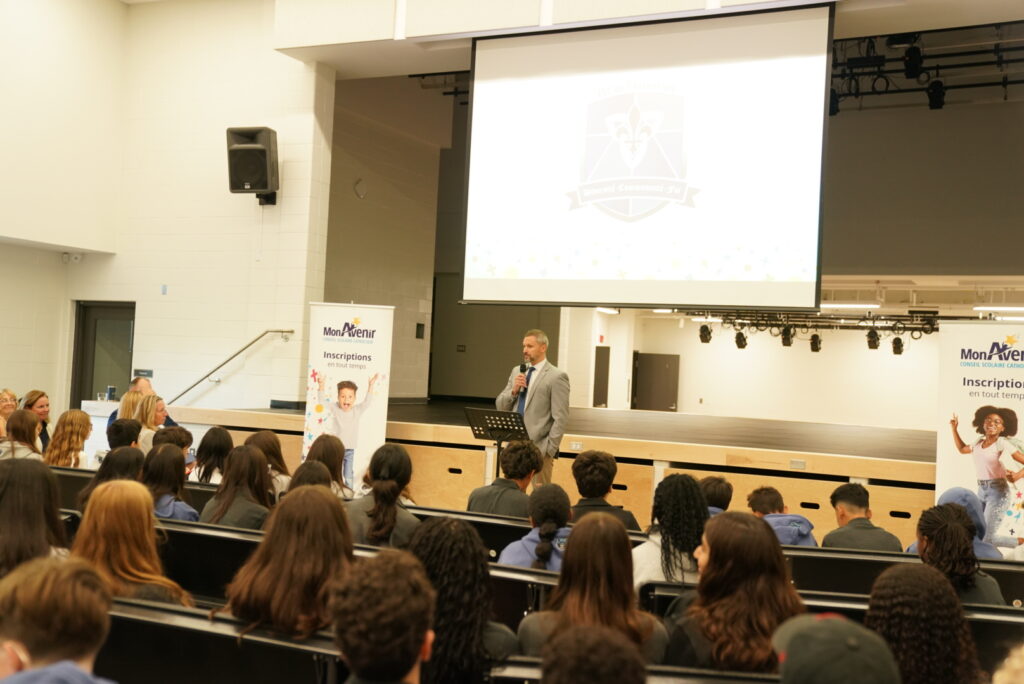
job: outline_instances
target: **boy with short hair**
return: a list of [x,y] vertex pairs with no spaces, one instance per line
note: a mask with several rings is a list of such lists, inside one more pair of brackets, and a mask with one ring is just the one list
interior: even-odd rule
[[111,596],[103,579],[89,563],[81,559],[48,557],[31,560],[16,568],[0,581],[0,674],[5,683],[18,684],[57,682],[68,684],[110,684],[109,680],[101,679],[91,675],[94,661],[109,632]]
[[594,512],[602,512],[610,514],[622,521],[627,530],[640,531],[640,527],[634,515],[620,506],[614,506],[605,500],[611,490],[617,470],[617,466],[613,456],[605,451],[589,450],[579,454],[573,461],[572,472],[579,492],[582,497],[572,509],[574,522],[578,522],[585,515]]
[[812,533],[813,525],[806,517],[798,514],[790,514],[784,503],[781,493],[773,487],[760,487],[751,492],[748,496],[748,504],[754,515],[763,519],[772,527],[781,544],[788,545],[817,547],[818,545]]
[[730,504],[733,493],[733,486],[724,477],[716,476],[707,476],[699,481],[699,486],[707,501],[709,513],[712,517],[727,510]]
[[502,450],[499,459],[503,477],[496,478],[491,484],[475,489],[469,496],[467,511],[524,518],[529,517],[529,497],[525,492],[535,474],[542,468],[542,457],[540,451],[533,442],[525,440],[516,440],[508,443]]
[[324,432],[336,436],[342,441],[345,451],[343,462],[343,476],[346,485],[353,489],[357,488],[354,482],[354,455],[358,446],[359,424],[362,417],[372,404],[374,386],[378,379],[378,373],[369,378],[366,398],[357,405],[356,400],[358,386],[352,380],[344,380],[337,383],[337,402],[331,402],[324,393],[325,379],[324,375],[318,375],[318,402],[326,408],[330,415],[329,419],[324,421]]

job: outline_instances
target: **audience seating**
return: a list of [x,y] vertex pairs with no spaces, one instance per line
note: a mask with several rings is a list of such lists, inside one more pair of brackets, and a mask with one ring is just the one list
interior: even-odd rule
[[[874,581],[883,570],[896,563],[920,563],[919,557],[911,554],[899,553],[785,546],[783,550],[790,566],[794,583],[801,590],[837,592],[853,594],[869,594]],[[1013,561],[981,560],[980,565],[982,570],[996,579],[1008,603],[1018,606],[1024,604],[1024,563]]]
[[[991,672],[997,669],[1011,648],[1024,642],[1024,611],[1015,607],[965,605],[965,613],[971,627],[982,669]],[[799,590],[800,595],[810,613],[839,613],[854,621],[863,622],[868,606],[868,596],[847,594]],[[657,582],[643,585],[640,590],[640,607],[662,617],[672,602],[684,591],[695,588],[675,583]]]
[[[727,672],[666,666],[648,666],[646,684],[659,684],[671,682],[675,684],[744,684],[756,682],[780,682],[779,677],[775,675]],[[492,683],[533,682],[541,682],[541,663],[540,659],[516,656],[493,666],[490,673]]]
[[146,602],[117,599],[110,612],[112,622],[109,636],[95,663],[95,674],[120,682],[146,682],[150,684],[177,684],[181,682],[239,681],[249,684],[288,682],[307,682],[311,684],[333,684],[345,680],[347,671],[329,634],[318,633],[303,641],[283,638],[265,630],[254,630],[243,634],[245,625],[230,617],[221,616],[211,619],[206,611]]
[[70,510],[61,508],[60,513],[61,517],[69,543],[73,540],[81,523],[81,514],[76,510]]
[[[61,500],[61,507],[73,510],[78,510],[78,494],[91,480],[97,471],[80,469],[51,466],[51,469],[57,477]],[[216,485],[202,483],[186,482],[185,489],[189,504],[198,511],[201,512],[206,503],[212,498],[217,488]]]

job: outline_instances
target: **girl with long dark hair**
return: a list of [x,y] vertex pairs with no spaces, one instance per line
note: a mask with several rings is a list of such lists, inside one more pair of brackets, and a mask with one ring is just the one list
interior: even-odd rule
[[976,535],[976,527],[963,506],[951,502],[926,509],[922,514],[917,525],[917,551],[923,562],[935,568],[948,579],[963,603],[1005,605],[1005,601],[998,584],[994,578],[981,571],[974,550],[973,539]]
[[354,562],[352,538],[343,506],[325,486],[303,486],[290,491],[272,511],[267,521],[266,533],[255,552],[239,570],[227,588],[228,610],[237,618],[249,624],[248,629],[263,626],[292,637],[304,638],[330,624],[329,597],[331,585],[348,571]]
[[229,453],[223,478],[214,496],[206,503],[200,516],[200,522],[251,529],[262,529],[273,503],[273,488],[266,458],[258,448],[245,445],[233,448]]
[[78,493],[78,510],[84,512],[89,498],[92,493],[99,485],[109,481],[121,479],[137,481],[141,480],[145,455],[139,449],[132,447],[117,447],[106,454],[96,473],[87,485]]
[[287,491],[290,480],[290,472],[284,460],[281,444],[277,434],[269,430],[261,430],[250,435],[245,441],[245,445],[255,447],[261,451],[266,458],[273,487],[274,501],[284,492]]
[[213,426],[205,433],[196,451],[196,466],[189,474],[189,480],[202,483],[219,484],[222,479],[227,455],[234,447],[232,437],[226,429],[218,426]]
[[529,498],[528,508],[531,531],[521,539],[511,543],[503,549],[497,563],[522,567],[557,571],[561,570],[563,553],[571,530],[567,525],[572,516],[569,498],[565,491],[557,484],[548,484],[535,487]]
[[142,482],[149,490],[155,502],[155,517],[194,522],[199,520],[199,513],[184,500],[186,496],[184,488],[185,478],[185,462],[181,447],[169,443],[156,446],[147,455],[144,462]]
[[5,438],[0,441],[0,459],[25,459],[42,460],[42,454],[38,445],[41,424],[37,415],[31,411],[22,409],[14,411],[7,421]]
[[422,664],[420,675],[422,684],[468,684],[481,682],[490,662],[503,658],[518,651],[518,640],[507,626],[488,621],[492,608],[488,567],[488,551],[476,530],[466,521],[450,518],[437,517],[424,521],[413,534],[408,550],[420,559],[437,594],[434,624],[435,639],[430,660]]
[[10,459],[0,461],[0,578],[22,562],[35,558],[53,555],[67,555],[67,542],[65,529],[59,513],[59,491],[55,475],[40,461],[32,459]]
[[543,611],[528,615],[520,624],[518,634],[523,653],[528,656],[539,656],[543,645],[554,635],[572,626],[602,626],[611,628],[623,634],[641,649],[648,663],[661,663],[665,654],[667,636],[664,626],[654,616],[638,609],[633,583],[633,572],[630,540],[623,523],[613,516],[603,513],[590,513],[575,525],[569,538],[558,582]]
[[306,462],[319,462],[326,466],[331,475],[331,489],[340,500],[348,501],[354,498],[353,490],[344,482],[343,472],[345,453],[345,447],[341,440],[336,436],[324,433],[317,437],[311,445],[306,457]]
[[419,522],[404,506],[400,500],[401,493],[412,478],[412,462],[404,447],[394,444],[385,444],[377,449],[372,456],[367,472],[371,485],[371,493],[346,504],[355,543],[404,548]]
[[864,624],[879,633],[889,645],[899,665],[903,684],[976,684],[983,681],[970,628],[965,618],[961,603],[947,578],[939,571],[926,565],[899,563],[885,570],[874,583]]
[[790,574],[777,537],[767,522],[749,513],[725,512],[710,519],[705,526],[702,542],[694,553],[700,575],[695,596],[684,597],[670,609],[665,622],[670,625],[670,641],[666,662],[673,665],[753,672],[777,672],[778,662],[770,640],[775,629],[788,618],[804,612],[803,604],[791,583]]
[[665,478],[656,488],[652,510],[652,523],[648,531],[648,540],[633,549],[634,583],[637,589],[645,583],[659,581],[683,581],[692,583],[697,581],[697,566],[692,553],[700,545],[704,527],[709,517],[708,505],[697,481],[688,474],[673,474]]

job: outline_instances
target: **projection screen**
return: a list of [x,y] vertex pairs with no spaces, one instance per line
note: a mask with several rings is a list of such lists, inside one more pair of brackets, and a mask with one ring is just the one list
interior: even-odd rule
[[809,309],[818,305],[821,175],[828,86],[831,5],[809,8],[660,23],[477,40],[475,44],[471,110],[464,300],[490,302]]

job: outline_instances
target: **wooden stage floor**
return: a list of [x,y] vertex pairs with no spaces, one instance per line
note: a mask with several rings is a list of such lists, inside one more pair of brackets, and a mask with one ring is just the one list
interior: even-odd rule
[[[935,461],[936,432],[932,431],[899,429],[789,421],[721,417],[661,412],[579,408],[571,408],[567,433],[657,441],[885,458],[931,463]],[[466,425],[463,407],[493,408],[493,404],[476,401],[443,399],[424,404],[393,404],[389,406],[388,420],[443,425]]]

